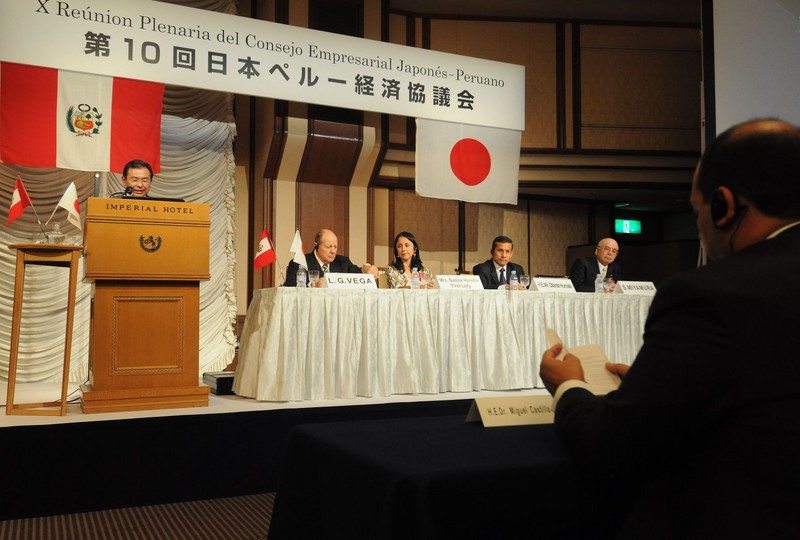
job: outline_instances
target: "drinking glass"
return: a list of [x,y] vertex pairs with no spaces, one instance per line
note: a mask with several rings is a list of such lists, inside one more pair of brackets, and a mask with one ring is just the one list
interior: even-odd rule
[[320,278],[320,274],[319,271],[315,270],[311,270],[309,273],[309,278],[310,286],[312,287],[316,287],[318,282]]
[[526,290],[527,290],[530,284],[530,276],[528,275],[521,275],[519,278],[519,282],[522,287]]

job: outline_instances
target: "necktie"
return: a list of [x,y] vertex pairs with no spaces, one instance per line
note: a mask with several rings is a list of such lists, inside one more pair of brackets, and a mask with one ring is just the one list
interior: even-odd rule
[[600,268],[601,272],[601,276],[604,280],[605,279],[607,271],[607,267],[606,266],[601,266]]
[[505,268],[501,268],[500,271],[499,276],[499,284],[502,285],[506,284],[507,283],[505,275]]
[[328,273],[329,271],[329,264],[324,264],[322,268],[324,273]]

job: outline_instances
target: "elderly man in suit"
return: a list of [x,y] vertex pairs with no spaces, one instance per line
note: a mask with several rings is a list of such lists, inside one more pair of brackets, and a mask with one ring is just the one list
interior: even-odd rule
[[[317,270],[322,278],[327,272],[340,273],[372,273],[377,279],[378,269],[374,265],[366,264],[362,267],[356,266],[348,257],[338,254],[338,238],[332,230],[322,229],[315,236],[314,242],[315,246],[313,251],[305,254],[307,271]],[[295,261],[291,261],[288,266],[284,286],[296,287],[296,276],[299,266]]]
[[615,260],[619,252],[619,246],[613,238],[602,238],[595,249],[595,256],[576,260],[570,271],[570,279],[577,292],[595,292],[595,278],[599,273],[604,280],[610,280],[612,284],[609,290],[613,292],[616,282],[621,279],[622,268]]
[[522,266],[510,262],[513,255],[513,242],[508,236],[498,236],[493,241],[491,252],[491,258],[473,267],[473,274],[478,275],[483,285],[484,289],[496,289],[503,285],[507,285],[512,273],[510,272],[515,271],[518,277],[524,274],[524,270]]

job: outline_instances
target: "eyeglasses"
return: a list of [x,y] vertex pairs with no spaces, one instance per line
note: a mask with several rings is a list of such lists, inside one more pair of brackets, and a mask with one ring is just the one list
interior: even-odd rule
[[607,247],[609,246],[598,246],[597,249],[600,249],[606,252],[608,252],[612,254],[616,254],[620,251],[618,249]]
[[138,183],[147,184],[151,183],[151,178],[147,177],[141,177],[143,178],[135,177],[126,177],[126,180],[133,183]]

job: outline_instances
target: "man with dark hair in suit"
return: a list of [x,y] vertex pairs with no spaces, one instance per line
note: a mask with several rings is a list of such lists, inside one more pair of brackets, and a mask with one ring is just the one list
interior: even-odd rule
[[602,238],[596,247],[594,257],[581,258],[575,261],[570,271],[570,279],[577,292],[595,292],[595,278],[599,273],[604,280],[609,280],[612,284],[609,289],[612,293],[621,276],[621,266],[615,260],[619,252],[619,246],[613,238]]
[[580,468],[591,473],[612,493],[599,499],[613,500],[614,513],[620,520],[611,527],[616,538],[680,539],[737,538],[800,539],[800,366],[795,339],[800,321],[800,128],[776,119],[760,119],[733,126],[708,146],[695,171],[690,202],[696,214],[700,238],[713,263],[675,276],[662,284],[653,301],[645,327],[643,345],[631,367],[607,363],[607,369],[624,377],[618,390],[601,398],[587,389],[579,359],[569,353],[559,362],[560,344],[544,352],[539,372],[548,390],[554,394],[555,429]]
[[472,272],[480,277],[484,289],[497,289],[502,285],[507,285],[510,279],[512,271],[515,271],[518,278],[525,273],[522,266],[510,262],[513,255],[513,242],[508,236],[498,236],[493,241],[491,252],[491,258],[482,263],[474,266]]
[[153,177],[153,172],[150,164],[140,159],[135,159],[128,162],[123,168],[122,179],[123,187],[131,189],[130,197],[147,197],[150,190]]
[[[377,279],[378,269],[374,265],[366,264],[360,268],[352,263],[348,257],[337,254],[338,248],[338,238],[331,230],[323,229],[316,234],[314,239],[315,247],[313,251],[305,254],[307,264],[306,269],[309,271],[318,270],[321,278],[328,272],[341,273],[372,273]],[[299,266],[295,261],[291,261],[288,266],[284,286],[296,287],[296,276]]]

